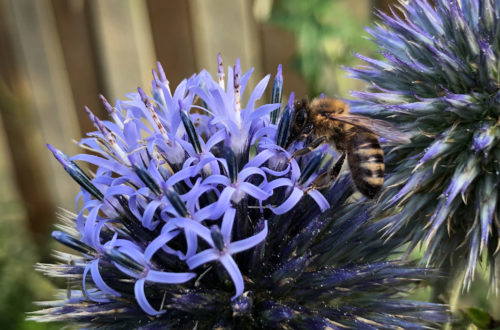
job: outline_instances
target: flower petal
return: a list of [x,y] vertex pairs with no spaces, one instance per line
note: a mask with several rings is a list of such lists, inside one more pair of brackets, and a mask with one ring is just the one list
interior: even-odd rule
[[203,208],[196,213],[194,217],[198,221],[209,219],[215,220],[221,217],[231,205],[231,198],[233,194],[236,190],[234,187],[228,186],[221,193],[217,202],[209,205]]
[[90,267],[92,278],[97,287],[104,292],[116,296],[121,296],[121,294],[117,291],[108,286],[104,281],[99,271],[99,259],[97,259],[90,262]]
[[207,152],[211,150],[215,145],[224,140],[227,136],[226,132],[224,130],[220,130],[216,132],[211,136],[210,137],[206,143],[204,148],[205,152]]
[[216,249],[212,248],[214,249],[208,249],[194,255],[186,260],[186,262],[191,270],[203,264],[216,260],[220,257],[220,253]]
[[233,300],[242,294],[244,290],[244,283],[243,278],[241,272],[238,267],[238,266],[234,260],[229,254],[224,254],[219,260],[225,268],[232,280],[235,287],[235,295],[231,299]]
[[92,262],[97,262],[97,260],[93,260],[88,264],[86,266],[83,273],[82,288],[86,296],[87,297],[91,300],[97,302],[103,303],[105,302],[109,302],[109,299],[105,298],[102,298],[95,296],[88,291],[86,287],[86,279],[88,272],[91,268],[92,264]]
[[285,202],[284,202],[279,206],[275,208],[271,207],[271,211],[276,214],[280,215],[285,213],[292,209],[301,199],[303,195],[303,191],[297,188],[295,186],[292,192]]
[[150,282],[168,284],[177,284],[184,283],[190,280],[196,276],[196,273],[184,273],[166,272],[153,270],[149,270],[149,271],[145,279]]
[[319,191],[315,190],[310,190],[307,194],[314,199],[314,200],[320,208],[321,210],[321,212],[323,212],[330,208],[329,202],[327,200]]
[[229,254],[235,254],[249,249],[253,247],[254,247],[260,243],[266,238],[268,231],[267,221],[264,222],[264,227],[259,233],[254,235],[250,237],[239,241],[233,242],[230,243],[227,249]]
[[183,259],[188,258],[195,254],[198,248],[198,240],[197,233],[193,231],[188,228],[184,228],[184,233],[186,241],[187,248],[186,253],[184,258],[180,258]]
[[249,177],[253,175],[258,175],[262,177],[266,182],[267,180],[267,176],[266,176],[264,171],[257,167],[246,167],[240,171],[238,175],[238,179],[240,182],[244,181]]
[[203,180],[203,184],[208,185],[216,185],[220,184],[225,186],[229,186],[231,183],[229,178],[223,175],[212,175]]
[[141,221],[144,227],[150,230],[154,230],[160,222],[158,221],[160,220],[153,221],[153,215],[154,217],[156,211],[162,203],[161,201],[156,201],[154,200],[150,202],[149,203],[146,208],[142,217],[142,221]]
[[[162,247],[172,239],[176,237],[180,232],[179,230],[163,231],[162,229],[162,233],[151,242],[146,248],[144,254],[145,259],[149,262],[152,256]],[[165,225],[164,228],[168,226],[169,225]]]
[[169,223],[171,223],[176,226],[180,228],[183,228],[194,232],[200,237],[213,247],[213,243],[211,237],[210,230],[206,227],[199,223],[193,220],[184,218],[172,218]]
[[170,187],[176,184],[177,183],[190,178],[196,175],[197,174],[196,167],[197,166],[189,166],[191,167],[184,168],[173,175],[167,180],[166,184]]
[[110,170],[116,173],[122,175],[126,175],[132,171],[127,167],[118,162],[109,159],[105,159],[97,156],[86,154],[79,154],[70,158],[70,160],[75,161],[84,161],[91,164],[95,165],[100,168],[105,168]]
[[288,186],[293,186],[293,184],[291,180],[287,178],[279,178],[270,182],[266,185],[266,189],[271,191],[279,187]]
[[222,221],[221,230],[222,236],[223,236],[226,243],[230,242],[231,238],[232,229],[233,227],[236,211],[235,209],[231,207],[225,213]]
[[267,200],[265,199],[269,198],[272,194],[252,184],[247,182],[244,182],[239,185],[238,189],[246,193],[256,199],[260,201]]
[[85,225],[83,234],[81,239],[83,242],[95,247],[97,243],[93,241],[95,236],[94,234],[94,230],[96,229],[98,213],[102,205],[102,204],[96,206],[90,210],[90,211],[85,220]]
[[140,278],[142,279],[137,280],[134,286],[134,292],[136,300],[139,305],[144,312],[152,316],[154,316],[162,314],[166,312],[165,310],[159,311],[155,310],[150,304],[146,298],[144,290],[145,278]]

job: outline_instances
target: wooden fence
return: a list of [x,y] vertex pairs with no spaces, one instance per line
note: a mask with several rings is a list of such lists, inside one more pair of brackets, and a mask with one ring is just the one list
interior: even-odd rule
[[[45,148],[45,143],[51,143],[70,155],[78,152],[74,141],[93,128],[82,110],[85,104],[101,117],[106,117],[98,98],[100,92],[111,100],[122,98],[138,86],[149,86],[151,70],[157,60],[161,61],[173,86],[203,68],[215,73],[217,52],[222,52],[226,66],[240,56],[243,70],[255,67],[254,79],[262,77],[264,73],[274,73],[279,63],[288,64],[294,50],[294,38],[290,33],[263,22],[257,22],[253,13],[270,5],[270,0],[21,0],[0,0],[0,127],[4,127],[0,134],[0,218],[5,216],[9,205],[19,205],[14,211],[25,216],[29,228],[38,242],[42,242],[54,220],[57,206],[72,210],[77,187]],[[306,93],[305,85],[298,75],[285,67],[285,91],[294,91],[299,95]],[[395,1],[343,0],[349,2],[365,16],[369,15],[371,6]]]

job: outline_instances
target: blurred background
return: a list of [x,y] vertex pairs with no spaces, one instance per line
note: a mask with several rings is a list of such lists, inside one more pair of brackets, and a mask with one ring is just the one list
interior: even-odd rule
[[[341,66],[353,66],[359,64],[352,54],[356,52],[376,57],[375,50],[362,27],[375,23],[376,17],[372,14],[375,8],[387,11],[397,0],[68,0],[0,0],[0,140],[0,329],[36,329],[59,328],[25,321],[25,312],[35,309],[33,301],[51,299],[55,285],[34,272],[35,262],[51,262],[51,251],[55,246],[49,239],[60,207],[73,211],[77,186],[54,159],[44,145],[49,142],[71,156],[79,152],[74,142],[93,129],[83,110],[85,104],[102,118],[107,117],[98,97],[99,92],[112,101],[136,90],[137,86],[150,86],[151,72],[157,60],[161,62],[172,86],[204,68],[215,75],[217,53],[222,52],[225,67],[240,57],[243,72],[254,66],[253,85],[267,73],[275,74],[278,63],[283,65],[285,97],[293,90],[297,96],[307,95],[311,98],[321,93],[331,96],[348,97],[349,90],[364,88],[360,83],[346,78]],[[481,306],[489,304],[484,286],[479,283],[477,298],[466,297]]]

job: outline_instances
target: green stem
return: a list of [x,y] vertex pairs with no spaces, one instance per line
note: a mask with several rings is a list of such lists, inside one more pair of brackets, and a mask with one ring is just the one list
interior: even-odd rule
[[458,306],[462,290],[463,283],[466,273],[466,264],[465,258],[452,255],[439,269],[445,273],[443,278],[440,278],[431,283],[432,287],[431,300],[432,302],[449,304],[452,313],[456,313],[458,310]]
[[[431,297],[430,298],[432,302],[449,304],[451,313],[457,315],[462,289],[463,283],[466,273],[466,265],[465,258],[452,255],[446,261],[439,269],[444,272],[443,277],[438,279],[431,283],[432,287]],[[452,323],[447,323],[443,329],[448,330],[454,329]]]

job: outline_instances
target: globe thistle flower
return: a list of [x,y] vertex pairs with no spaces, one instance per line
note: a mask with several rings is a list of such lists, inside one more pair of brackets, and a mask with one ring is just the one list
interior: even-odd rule
[[[57,241],[75,250],[74,254],[58,252],[59,264],[39,264],[38,269],[50,276],[66,278],[69,284],[57,301],[42,303],[47,308],[33,313],[32,319],[46,322],[59,321],[111,328],[217,328],[323,328],[360,327],[364,328],[423,327],[447,320],[444,305],[406,300],[402,292],[412,284],[437,275],[433,271],[413,267],[400,261],[385,261],[395,244],[383,244],[379,237],[380,223],[370,225],[368,205],[346,203],[352,193],[349,176],[344,176],[327,191],[317,191],[312,184],[327,168],[333,157],[327,147],[297,159],[284,149],[293,110],[293,95],[281,114],[281,66],[274,83],[271,103],[257,106],[256,102],[263,96],[270,77],[264,77],[250,93],[245,105],[241,99],[252,71],[242,74],[239,63],[227,69],[227,81],[219,55],[219,71],[215,81],[205,70],[185,80],[172,93],[162,68],[158,65],[152,85],[152,98],[141,89],[114,106],[102,99],[113,121],[102,121],[86,110],[97,129],[79,143],[92,153],[69,157],[53,147],[49,148],[65,169],[82,188],[76,199],[76,214],[64,212],[58,229],[51,234]],[[89,174],[79,166],[80,161],[95,165],[95,174]]]
[[352,76],[369,83],[369,91],[353,93],[361,100],[354,103],[354,112],[384,119],[413,134],[411,142],[391,149],[388,158],[389,175],[386,180],[387,189],[381,198],[377,211],[383,214],[391,209],[397,212],[386,232],[389,237],[398,233],[406,236],[411,248],[422,242],[425,248],[424,260],[437,266],[455,267],[453,273],[468,286],[473,278],[476,265],[482,254],[487,253],[492,283],[496,282],[495,267],[499,275],[498,254],[500,227],[498,221],[498,193],[500,178],[499,116],[500,112],[499,70],[500,32],[500,0],[434,0],[434,6],[423,0],[401,2],[402,18],[394,13],[392,17],[379,11],[381,25],[369,30],[385,60],[377,60],[358,55],[367,66],[349,70]]

